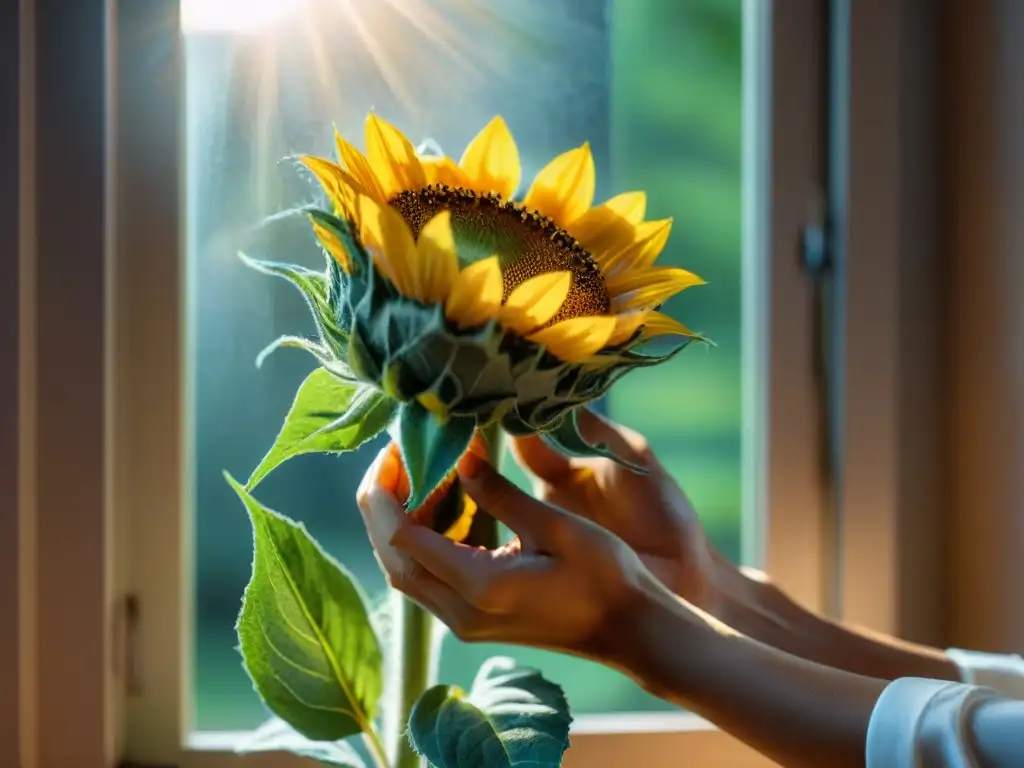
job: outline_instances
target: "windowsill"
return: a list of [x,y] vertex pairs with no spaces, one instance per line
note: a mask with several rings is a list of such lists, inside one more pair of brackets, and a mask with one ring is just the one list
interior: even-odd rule
[[[597,715],[584,715],[575,720],[570,731],[573,735],[600,736],[605,735],[671,733],[680,733],[717,730],[714,725],[693,713],[682,712],[678,713],[632,713]],[[234,746],[242,741],[247,735],[245,731],[199,731],[188,734],[187,749],[206,752],[234,752]]]

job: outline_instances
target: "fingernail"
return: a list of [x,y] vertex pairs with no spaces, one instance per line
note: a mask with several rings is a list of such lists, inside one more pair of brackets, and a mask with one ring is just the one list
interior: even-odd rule
[[466,478],[473,478],[479,476],[485,469],[487,465],[486,461],[472,451],[468,451],[460,460],[458,467],[458,472],[461,477]]

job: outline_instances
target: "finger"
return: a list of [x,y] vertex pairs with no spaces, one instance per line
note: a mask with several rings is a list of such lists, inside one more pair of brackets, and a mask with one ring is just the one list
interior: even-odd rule
[[481,630],[489,626],[495,628],[500,625],[498,617],[489,617],[482,611],[473,606],[450,586],[442,581],[419,565],[407,576],[388,580],[391,586],[411,599],[438,618],[442,622],[461,640],[473,640]]
[[646,465],[650,459],[646,439],[638,432],[609,420],[587,408],[579,408],[578,413],[578,425],[581,436],[591,445],[601,444],[618,457],[635,464]]
[[517,463],[540,480],[554,484],[568,477],[572,470],[570,459],[553,448],[538,435],[513,438],[510,443],[512,453]]
[[397,498],[381,485],[371,484],[368,490],[362,493],[358,504],[377,561],[390,582],[406,579],[415,571],[416,565],[409,557],[392,546],[391,541],[398,529],[408,524],[405,511]]
[[563,511],[529,496],[500,474],[487,462],[472,454],[467,454],[459,463],[459,476],[468,495],[487,513],[506,525],[522,539],[530,541],[534,546],[547,551],[554,551],[563,547],[566,534],[572,523],[570,516]]
[[402,553],[461,594],[468,595],[493,576],[494,565],[486,551],[457,543],[426,527],[407,522],[395,530],[390,540],[390,546]]
[[416,594],[408,593],[412,597],[423,604],[440,620],[444,623],[457,638],[464,641],[478,639],[495,631],[502,621],[500,616],[490,616],[471,604],[448,585],[433,577],[420,581],[415,588]]
[[374,486],[379,486],[395,495],[401,473],[401,467],[398,458],[390,443],[380,450],[363,477],[357,491],[357,501],[361,506],[364,500]]

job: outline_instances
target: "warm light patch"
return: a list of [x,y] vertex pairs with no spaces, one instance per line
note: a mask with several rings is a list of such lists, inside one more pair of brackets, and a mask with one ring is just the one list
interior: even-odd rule
[[253,33],[262,31],[294,13],[302,0],[181,0],[181,29],[186,34],[219,32],[226,33]]

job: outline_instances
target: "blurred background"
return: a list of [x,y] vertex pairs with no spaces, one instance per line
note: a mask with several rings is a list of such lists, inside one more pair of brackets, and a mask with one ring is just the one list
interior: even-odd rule
[[[266,715],[239,663],[233,626],[252,561],[249,522],[221,472],[245,478],[273,441],[298,385],[311,369],[311,357],[288,350],[273,355],[258,372],[252,363],[260,350],[278,335],[314,332],[301,296],[286,283],[250,271],[234,257],[240,248],[254,256],[320,267],[322,258],[303,219],[260,226],[264,218],[315,197],[315,185],[287,157],[306,152],[333,157],[332,125],[361,147],[365,115],[371,109],[403,130],[415,144],[429,139],[457,159],[470,138],[496,113],[506,118],[521,150],[523,186],[553,156],[589,140],[596,158],[599,200],[634,188],[648,192],[648,218],[674,217],[673,233],[660,262],[693,270],[709,283],[670,302],[668,312],[718,343],[713,351],[695,346],[665,365],[631,374],[618,384],[605,405],[613,417],[645,433],[666,466],[689,492],[716,544],[734,560],[740,558],[742,521],[741,420],[741,258],[742,0],[523,0],[513,3],[443,0],[429,5],[303,0],[300,14],[280,2],[264,3],[267,13],[281,14],[264,34],[246,34],[230,5],[198,0],[182,4],[185,39],[187,252],[190,274],[188,374],[195,389],[192,414],[195,537],[193,713],[197,730],[237,730],[254,726]],[[285,464],[258,489],[260,501],[299,520],[376,596],[385,588],[352,500],[363,471],[381,444],[379,440],[345,457],[302,457]],[[663,710],[669,707],[606,668],[561,655],[461,643],[448,636],[443,649],[440,680],[468,686],[483,659],[507,651],[564,686],[577,714]],[[244,13],[255,25],[262,19],[257,4]]]
[[[650,215],[676,221],[663,262],[691,269],[709,282],[671,301],[668,311],[718,344],[711,350],[693,347],[662,368],[632,373],[601,406],[643,433],[691,497],[714,541],[734,561],[763,564],[801,602],[859,624],[929,644],[1005,652],[1024,648],[1024,215],[1024,87],[1019,62],[1024,33],[1022,0],[180,0],[0,0],[0,766],[21,765],[112,764],[124,751],[155,764],[178,764],[189,733],[246,729],[266,717],[239,663],[233,627],[253,556],[250,526],[220,472],[245,477],[268,447],[311,360],[294,350],[281,350],[256,371],[255,355],[279,334],[312,331],[305,307],[290,286],[242,268],[234,253],[320,265],[307,227],[265,218],[314,197],[316,189],[289,158],[298,152],[331,153],[333,125],[358,145],[369,109],[455,157],[493,114],[504,114],[519,144],[526,181],[552,157],[587,140],[595,151],[599,200],[629,189],[647,190]],[[376,444],[352,456],[295,458],[259,487],[260,501],[303,522],[377,597],[383,586],[351,499]],[[576,714],[659,713],[664,707],[615,674],[572,659],[512,650],[566,688]],[[803,268],[804,246],[822,223],[832,226],[843,275],[817,279]],[[491,648],[446,639],[441,678],[465,685]],[[681,737],[644,733],[653,765],[674,765]],[[603,734],[588,742],[605,760],[631,737]],[[173,283],[188,275],[185,306]],[[760,13],[762,37],[747,22]],[[630,720],[602,720],[605,731]]]

